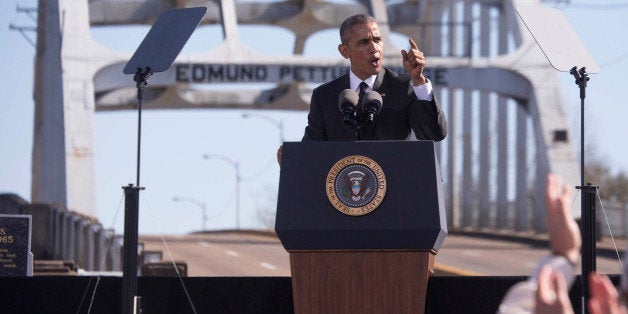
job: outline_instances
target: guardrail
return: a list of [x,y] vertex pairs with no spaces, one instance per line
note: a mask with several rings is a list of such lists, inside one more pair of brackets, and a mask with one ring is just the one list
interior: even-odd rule
[[[100,224],[96,218],[48,204],[30,204],[15,194],[0,194],[0,214],[19,214],[32,216],[32,232],[31,249],[35,260],[50,260],[73,261],[78,269],[89,272],[122,272],[122,258],[123,236],[115,234],[114,230],[105,228]],[[613,237],[624,238],[628,237],[628,205],[606,204],[603,212],[599,203],[597,207],[598,231],[601,236],[608,236],[612,233]],[[161,257],[161,252],[144,252],[143,246],[141,242],[138,249],[140,255],[138,268],[142,270],[143,264],[160,263]]]
[[[115,234],[113,229],[104,228],[96,218],[49,204],[31,204],[15,194],[0,194],[0,214],[9,214],[32,215],[31,250],[34,256],[35,267],[41,267],[41,272],[35,269],[34,273],[50,275],[68,274],[68,270],[77,270],[79,274],[107,274],[117,276],[121,276],[123,268],[123,236]],[[187,274],[187,264],[183,262],[169,263],[162,261],[162,251],[145,251],[143,243],[138,243],[138,274],[146,276],[171,276],[176,273],[186,278]],[[174,271],[174,264],[178,268],[178,272]]]
[[96,218],[88,216],[49,204],[30,204],[14,194],[1,194],[0,199],[0,213],[11,214],[32,215],[32,223],[31,248],[35,260],[69,260],[74,261],[77,267],[87,271],[122,271],[122,253],[123,239],[121,235],[116,235],[114,230],[105,228],[100,224]]

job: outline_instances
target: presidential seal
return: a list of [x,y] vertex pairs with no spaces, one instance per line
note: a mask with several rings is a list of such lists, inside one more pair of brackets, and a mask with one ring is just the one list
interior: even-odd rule
[[367,157],[358,155],[352,155],[344,158],[334,164],[328,174],[326,182],[326,192],[329,200],[334,207],[339,211],[347,215],[354,216],[361,216],[370,213],[378,207],[384,198],[386,191],[386,180],[384,172],[379,165],[373,160]]

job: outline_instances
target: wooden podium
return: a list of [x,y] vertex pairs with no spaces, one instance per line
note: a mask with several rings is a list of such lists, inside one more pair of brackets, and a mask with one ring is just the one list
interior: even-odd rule
[[[379,141],[375,142],[284,142],[280,180],[276,224],[275,229],[284,247],[290,254],[292,288],[295,313],[424,313],[428,279],[433,270],[434,258],[447,233],[441,180],[433,141]],[[356,164],[377,174],[377,192],[386,191],[382,198],[374,197],[378,207],[372,209],[372,202],[358,208],[367,210],[367,214],[344,211],[353,207],[340,205],[333,197],[334,193],[343,189],[344,177]],[[373,177],[364,181],[374,183]]]

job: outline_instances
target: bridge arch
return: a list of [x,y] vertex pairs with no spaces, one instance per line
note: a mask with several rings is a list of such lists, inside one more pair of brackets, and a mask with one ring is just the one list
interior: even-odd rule
[[[576,183],[579,175],[557,77],[519,21],[514,11],[517,0],[437,1],[432,0],[331,2],[316,0],[274,1],[249,1],[218,0],[202,2],[209,10],[202,23],[221,25],[224,41],[213,51],[180,56],[170,70],[154,75],[146,92],[145,109],[176,108],[211,108],[307,110],[312,83],[329,80],[347,69],[347,62],[340,58],[303,56],[306,40],[319,31],[336,28],[346,16],[356,12],[368,12],[376,17],[384,30],[419,38],[429,59],[428,74],[435,84],[435,91],[448,115],[450,130],[448,138],[439,145],[447,195],[449,225],[454,228],[487,228],[544,231],[543,199],[535,196],[544,190],[544,175],[551,170]],[[150,24],[163,10],[199,4],[197,0],[167,2],[153,0],[135,1],[101,0],[92,1],[42,0],[39,5],[39,29],[36,74],[36,109],[33,157],[32,201],[54,202],[95,217],[94,163],[92,127],[94,113],[98,111],[134,109],[135,89],[121,83],[128,81],[121,70],[131,54],[106,49],[92,40],[89,33],[90,26]],[[285,28],[295,33],[293,56],[266,56],[244,45],[238,35],[239,25],[267,25]],[[201,89],[195,89],[194,84],[239,82],[262,84],[268,88],[246,91],[212,91],[211,97]],[[384,63],[393,68],[400,68],[396,49],[389,48]],[[386,36],[385,40],[394,47],[396,41]]]

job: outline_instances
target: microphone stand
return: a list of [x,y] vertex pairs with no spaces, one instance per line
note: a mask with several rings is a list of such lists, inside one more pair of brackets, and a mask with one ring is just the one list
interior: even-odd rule
[[596,233],[595,229],[596,213],[596,201],[595,197],[597,193],[598,187],[588,183],[585,187],[585,122],[585,110],[584,112],[587,81],[589,81],[589,77],[585,67],[578,69],[574,66],[569,72],[575,77],[575,83],[579,86],[581,105],[581,183],[576,188],[582,190],[581,201],[581,221],[582,249],[581,281],[582,285],[582,313],[588,313],[587,306],[588,300],[590,295],[589,290],[588,275],[596,270]]
[[350,119],[343,120],[345,124],[349,125],[350,126],[354,129],[355,133],[355,141],[360,141],[361,139],[361,134],[365,126],[371,125],[372,121],[371,123],[365,122],[360,123],[358,118],[354,116]]
[[358,141],[360,140],[359,129],[360,131],[360,126],[358,123],[357,119],[356,110],[355,108],[351,108],[351,112],[350,113],[348,108],[343,108],[341,109],[342,117],[342,121],[354,129],[356,133],[356,137],[355,140]]
[[[373,125],[375,123],[374,119],[380,109],[370,110],[365,110],[362,104],[364,96],[358,98],[358,103],[357,110],[355,107],[349,118],[343,117],[343,122],[352,127],[355,132],[356,141],[360,141],[362,137],[361,135],[362,131],[366,129],[366,127]],[[366,115],[371,115],[372,120],[368,119]],[[360,113],[359,115],[356,113]]]

